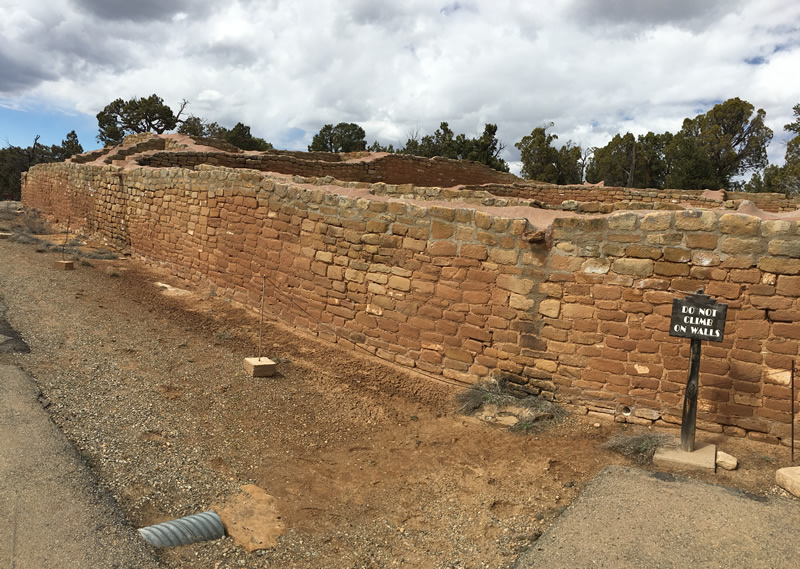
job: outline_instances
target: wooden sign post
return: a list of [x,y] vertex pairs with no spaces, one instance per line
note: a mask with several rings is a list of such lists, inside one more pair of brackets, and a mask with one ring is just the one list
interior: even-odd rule
[[684,401],[681,432],[681,449],[687,452],[694,452],[695,434],[701,346],[701,339],[719,342],[723,341],[727,310],[727,304],[717,303],[700,289],[696,294],[688,296],[683,299],[674,298],[670,326],[670,336],[691,338],[690,357],[690,364]]

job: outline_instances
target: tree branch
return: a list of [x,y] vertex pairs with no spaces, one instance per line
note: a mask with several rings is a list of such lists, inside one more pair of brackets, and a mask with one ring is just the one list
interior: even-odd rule
[[182,114],[186,108],[189,104],[188,100],[184,99],[182,99],[180,107],[178,112],[175,116],[178,123],[182,123],[185,121],[180,118]]

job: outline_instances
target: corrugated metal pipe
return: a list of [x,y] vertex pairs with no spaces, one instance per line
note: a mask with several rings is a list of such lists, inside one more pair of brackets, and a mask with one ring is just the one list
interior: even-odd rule
[[225,530],[219,515],[213,510],[204,512],[150,526],[137,530],[143,538],[152,545],[160,548],[181,546],[203,541],[208,541],[221,538],[225,535]]

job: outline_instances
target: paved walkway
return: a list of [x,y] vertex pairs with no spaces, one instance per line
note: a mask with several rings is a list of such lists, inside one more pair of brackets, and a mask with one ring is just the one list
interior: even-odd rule
[[112,499],[99,491],[95,480],[64,435],[51,421],[48,414],[38,402],[39,389],[30,378],[14,366],[0,365],[0,569],[58,569],[117,568],[156,569],[160,567],[150,549],[128,525]]
[[604,469],[540,539],[516,561],[515,569],[547,568],[556,569],[608,568],[613,569],[639,568],[656,569],[703,568],[794,569],[800,566],[800,503],[788,499],[754,496],[736,489],[695,481],[672,474],[650,472],[634,468],[612,466]]

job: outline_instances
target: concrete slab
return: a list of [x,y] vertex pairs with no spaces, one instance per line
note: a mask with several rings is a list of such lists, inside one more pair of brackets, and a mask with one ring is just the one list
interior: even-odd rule
[[800,540],[792,538],[792,528],[800,527],[800,502],[783,498],[753,495],[734,488],[700,482],[666,472],[652,472],[630,467],[612,466],[603,469],[547,531],[522,554],[513,565],[513,569],[597,568],[616,569],[657,568],[661,569],[757,567],[762,568],[794,568],[800,558]]
[[0,239],[10,239],[12,235],[10,232],[0,232]]
[[77,453],[37,400],[40,394],[38,387],[27,375],[14,366],[0,365],[0,537],[0,567],[19,569],[72,569],[126,567],[157,569],[161,566],[147,545],[129,525],[110,495],[98,488],[96,481]]
[[244,359],[244,368],[247,373],[253,377],[268,377],[274,375],[276,371],[277,363],[266,357],[251,357]]
[[1,296],[0,296],[0,354],[16,352],[25,353],[29,353],[30,349],[19,333],[14,330],[9,324],[5,318],[6,307]]
[[653,460],[653,464],[657,466],[680,469],[704,469],[716,471],[716,446],[710,443],[696,442],[694,452],[688,452],[684,451],[678,446],[664,446],[659,448],[654,455]]

